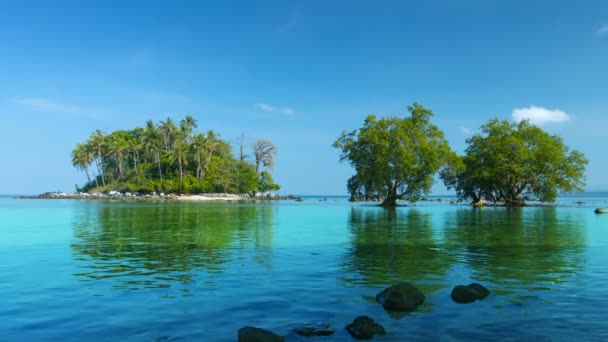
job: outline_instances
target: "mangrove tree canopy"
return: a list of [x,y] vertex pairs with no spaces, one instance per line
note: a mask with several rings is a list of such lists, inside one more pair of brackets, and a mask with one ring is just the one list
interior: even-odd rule
[[423,195],[429,193],[434,180],[434,175],[450,161],[456,158],[441,130],[430,122],[433,112],[414,102],[408,109],[410,116],[402,118],[397,117],[377,118],[373,114],[367,117],[362,128],[349,133],[343,132],[333,145],[342,151],[340,160],[349,162],[357,172],[348,180],[347,187],[352,198],[369,199],[383,197],[382,206],[395,206],[398,199],[406,198],[410,201],[416,201]]
[[443,170],[441,175],[447,187],[455,189],[459,197],[477,202],[484,198],[510,206],[524,206],[526,197],[536,197],[543,202],[551,202],[555,200],[559,192],[583,191],[585,168],[588,162],[584,155],[580,152],[569,148],[560,136],[551,135],[526,121],[515,123],[493,119],[481,126],[481,133],[467,139],[468,148],[458,163],[452,163],[450,167]]

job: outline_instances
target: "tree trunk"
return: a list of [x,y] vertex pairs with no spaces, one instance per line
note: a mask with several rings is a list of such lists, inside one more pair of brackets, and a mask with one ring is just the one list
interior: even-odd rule
[[390,190],[388,195],[383,201],[380,205],[382,207],[396,207],[397,205],[396,200],[397,202],[398,197],[397,192],[397,188],[395,187]]
[[157,151],[156,155],[156,159],[158,164],[159,175],[161,183],[162,181],[162,171],[161,166],[159,153]]
[[138,174],[137,161],[137,154],[138,153],[134,152],[134,165],[136,174]]
[[476,193],[472,192],[471,195],[473,202],[474,203],[478,203],[480,200],[480,195],[479,197]]
[[104,167],[103,158],[101,154],[101,149],[99,149],[98,152],[99,163],[98,165],[99,171],[101,175],[102,179],[102,183],[105,188],[106,183],[105,182]]
[[88,167],[85,167],[85,172],[87,177],[88,183],[91,183],[91,179],[88,171]]
[[512,207],[521,207],[525,206],[525,202],[521,195],[523,191],[524,190],[515,189],[508,192],[509,196],[508,198],[505,198],[505,206]]
[[123,178],[123,171],[122,162],[121,158],[116,158],[118,159],[119,167],[119,177],[122,178]]
[[180,172],[180,181],[183,181],[183,174],[182,167],[182,163],[181,159],[178,160]]

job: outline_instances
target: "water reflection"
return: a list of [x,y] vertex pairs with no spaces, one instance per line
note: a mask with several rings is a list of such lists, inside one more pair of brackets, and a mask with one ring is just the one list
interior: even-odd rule
[[346,256],[344,263],[347,272],[357,276],[343,279],[348,283],[369,286],[376,286],[385,285],[401,281],[409,281],[420,285],[427,290],[437,289],[438,284],[434,284],[433,280],[446,274],[454,261],[454,257],[442,247],[432,224],[432,218],[429,214],[408,208],[388,209],[365,207],[352,207],[349,218],[349,226],[352,237],[352,246]]
[[543,289],[563,282],[580,272],[584,266],[585,237],[583,224],[565,211],[560,211],[556,208],[521,208],[507,209],[503,208],[493,209],[488,208],[481,210],[466,209],[447,214],[445,220],[445,240],[449,247],[457,249],[472,273],[472,278],[511,286],[525,285],[530,289],[536,288]]
[[378,287],[402,281],[413,282],[425,292],[430,292],[468,281],[477,281],[493,285],[496,293],[512,293],[520,291],[550,290],[568,281],[582,272],[585,264],[585,239],[583,222],[569,211],[561,211],[556,208],[526,208],[522,209],[490,208],[481,209],[448,207],[431,209],[399,208],[392,210],[369,207],[353,207],[348,218],[352,244],[343,258],[344,282],[348,285],[361,285],[369,287]]
[[91,203],[81,212],[74,225],[74,241],[71,246],[82,270],[75,275],[83,280],[113,280],[111,285],[118,288],[131,289],[169,287],[175,283],[186,284],[201,280],[208,281],[222,274],[230,262],[241,259],[252,259],[248,261],[269,269],[272,258],[272,225],[273,207],[264,205],[200,205],[187,203],[159,205]]

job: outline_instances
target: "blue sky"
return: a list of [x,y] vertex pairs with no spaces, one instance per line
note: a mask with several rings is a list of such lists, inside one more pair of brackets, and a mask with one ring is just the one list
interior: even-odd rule
[[[109,131],[142,126],[147,119],[158,120],[192,114],[199,122],[199,129],[214,129],[225,139],[236,142],[243,133],[249,142],[266,137],[279,146],[275,176],[286,194],[346,194],[345,182],[353,172],[347,164],[338,164],[338,152],[330,146],[341,131],[358,128],[368,113],[404,115],[406,106],[416,100],[435,112],[434,122],[442,128],[455,151],[463,152],[466,138],[490,118],[531,117],[551,133],[561,134],[569,145],[584,152],[591,161],[587,171],[589,190],[608,190],[608,161],[605,150],[608,134],[608,1],[486,1],[463,0],[414,2],[404,1],[114,1],[0,2],[0,193],[36,193],[53,190],[73,191],[75,183],[82,184],[86,177],[71,167],[70,153],[75,144],[86,139],[94,129]],[[446,192],[439,184],[434,190],[437,195]]]

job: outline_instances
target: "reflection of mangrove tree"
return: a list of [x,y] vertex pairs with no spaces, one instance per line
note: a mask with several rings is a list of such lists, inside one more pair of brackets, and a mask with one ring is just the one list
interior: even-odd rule
[[253,260],[268,268],[270,264],[272,214],[273,206],[261,205],[201,205],[186,203],[182,204],[144,205],[94,203],[76,221],[74,231],[75,239],[72,246],[78,260],[83,261],[85,271],[77,275],[89,279],[117,278],[120,284],[136,288],[140,286],[164,286],[173,281],[184,283],[193,281],[194,275],[200,271],[209,274],[222,272],[226,263],[238,257],[248,257],[247,251],[253,250]]
[[522,209],[486,208],[482,210],[464,209],[449,213],[446,218],[445,239],[449,247],[462,253],[465,261],[473,271],[473,275],[475,279],[500,283],[512,283],[513,281],[528,285],[535,284],[543,287],[542,282],[558,283],[578,271],[584,266],[583,253],[585,239],[582,225],[559,209],[552,208],[528,208]]
[[435,287],[429,283],[436,276],[444,275],[452,265],[453,258],[442,249],[432,226],[430,216],[415,209],[384,209],[369,207],[352,207],[349,227],[352,235],[352,246],[345,259],[345,268],[348,272],[356,274],[362,279],[347,279],[346,282],[360,282],[368,286],[377,286],[390,284],[401,281],[408,281],[416,283],[429,290]]

